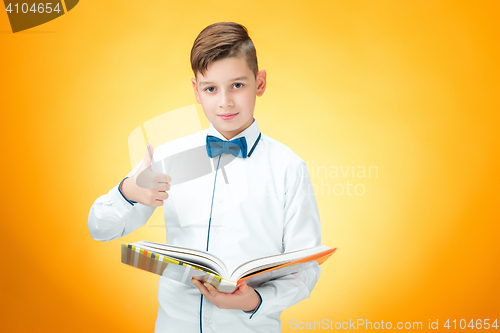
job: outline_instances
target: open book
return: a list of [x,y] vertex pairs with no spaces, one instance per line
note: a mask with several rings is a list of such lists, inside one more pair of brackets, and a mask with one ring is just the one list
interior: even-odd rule
[[126,264],[193,286],[190,279],[194,277],[200,281],[211,283],[219,292],[232,293],[240,284],[245,283],[253,287],[258,286],[266,281],[274,279],[306,269],[317,263],[321,264],[329,258],[338,248],[332,249],[322,245],[307,249],[260,258],[243,263],[232,272],[228,271],[222,260],[207,252],[147,241],[142,241],[129,244],[122,242],[121,261]]

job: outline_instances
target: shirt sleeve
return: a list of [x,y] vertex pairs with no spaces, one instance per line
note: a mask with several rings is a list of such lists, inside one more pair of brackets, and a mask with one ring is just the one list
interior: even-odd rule
[[[288,168],[285,178],[285,197],[283,242],[284,252],[289,252],[321,245],[321,229],[319,215],[316,201],[307,169],[306,164],[302,160]],[[261,303],[252,315],[258,316],[259,313],[268,314],[282,311],[304,299],[308,298],[316,283],[319,278],[321,269],[318,262],[314,261],[306,264],[303,270],[274,280],[268,281],[256,288],[261,298]]]
[[[93,239],[101,241],[109,241],[123,236],[146,224],[148,220],[153,213],[155,208],[138,203],[134,203],[123,196],[119,188],[122,182],[111,189],[108,193],[101,196],[94,202],[90,210],[88,218],[88,225],[89,231]],[[126,176],[128,177],[132,176],[142,163],[142,161]]]

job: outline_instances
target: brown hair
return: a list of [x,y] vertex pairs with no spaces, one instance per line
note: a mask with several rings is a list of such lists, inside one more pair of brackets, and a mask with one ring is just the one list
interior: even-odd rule
[[215,61],[231,57],[244,57],[248,66],[257,78],[258,66],[256,52],[254,45],[248,34],[248,30],[242,25],[232,22],[220,22],[209,25],[202,30],[194,42],[191,52],[191,66],[195,76],[200,72],[203,76],[209,65]]

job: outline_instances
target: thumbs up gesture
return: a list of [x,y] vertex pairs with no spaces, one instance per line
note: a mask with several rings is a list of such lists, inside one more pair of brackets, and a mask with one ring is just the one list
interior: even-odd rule
[[163,201],[168,198],[168,194],[166,191],[170,190],[171,177],[163,173],[154,172],[151,167],[152,158],[154,149],[151,144],[147,144],[148,151],[145,156],[142,163],[139,168],[133,176],[123,181],[121,191],[130,200],[138,202],[145,205],[157,207],[163,205]]

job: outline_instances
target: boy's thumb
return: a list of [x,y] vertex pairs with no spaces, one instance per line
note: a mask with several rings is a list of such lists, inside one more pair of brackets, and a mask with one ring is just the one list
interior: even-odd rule
[[154,150],[152,145],[149,142],[147,145],[147,150],[142,162],[135,174],[135,176],[136,180],[140,174],[145,170],[151,166],[152,162],[152,158]]
[[140,187],[147,189],[153,189],[154,187],[153,175],[154,173],[151,168],[153,156],[154,148],[149,142],[147,145],[147,151],[141,165],[134,176],[135,176],[136,184]]
[[151,166],[153,158],[154,149],[152,145],[153,144],[148,143],[147,145],[147,149],[142,167],[146,168],[147,167]]

